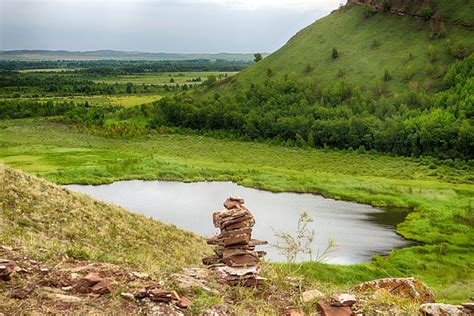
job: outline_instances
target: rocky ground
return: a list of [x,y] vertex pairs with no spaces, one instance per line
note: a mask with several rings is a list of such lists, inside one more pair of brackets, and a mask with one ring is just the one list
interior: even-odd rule
[[306,287],[300,278],[290,277],[272,279],[270,270],[263,268],[263,272],[269,278],[264,286],[256,287],[247,287],[231,286],[220,282],[218,275],[212,269],[196,268],[185,269],[180,273],[171,274],[166,278],[158,279],[145,273],[130,270],[108,263],[95,263],[64,258],[52,264],[47,264],[29,257],[19,246],[0,245],[0,310],[3,315],[12,315],[27,313],[52,314],[85,313],[102,314],[106,313],[164,315],[187,315],[191,314],[210,315],[262,314],[299,315],[332,315],[415,314],[422,310],[428,315],[474,315],[472,303],[459,306],[433,304],[434,298],[430,290],[418,280],[412,278],[404,279],[385,279],[365,283],[344,292],[337,292],[323,287],[315,288]]

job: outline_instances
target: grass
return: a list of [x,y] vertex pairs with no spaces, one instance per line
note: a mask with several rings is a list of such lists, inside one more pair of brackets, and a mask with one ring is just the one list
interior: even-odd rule
[[474,201],[472,164],[452,162],[441,164],[429,159],[406,158],[346,151],[312,150],[279,147],[264,144],[215,139],[197,136],[171,135],[149,135],[131,138],[108,138],[92,135],[81,129],[47,120],[16,120],[2,122],[0,128],[0,160],[6,164],[35,174],[57,183],[90,183],[95,184],[127,179],[160,179],[190,181],[209,180],[231,180],[247,186],[275,191],[308,192],[380,206],[390,205],[410,208],[414,210],[398,228],[398,232],[407,238],[418,241],[419,245],[393,251],[389,257],[377,257],[372,263],[349,266],[338,266],[309,263],[285,266],[293,273],[304,275],[307,280],[325,282],[341,286],[352,285],[375,277],[413,275],[427,282],[436,292],[438,299],[449,302],[460,302],[468,299],[474,290],[474,259],[473,248],[474,232],[469,211]]
[[[381,12],[370,18],[365,18],[365,9],[362,5],[361,6],[344,7],[317,21],[299,32],[280,49],[255,65],[241,72],[235,79],[241,86],[247,86],[253,83],[263,83],[268,77],[267,73],[270,68],[273,74],[272,79],[277,79],[285,76],[307,78],[317,83],[321,88],[331,89],[336,82],[345,81],[359,86],[362,92],[378,94],[382,92],[396,95],[420,88],[432,90],[439,86],[439,79],[446,70],[446,66],[455,60],[449,53],[449,43],[459,43],[474,50],[474,32],[470,29],[448,21],[445,23],[446,33],[442,38],[430,39],[431,24],[420,19],[416,19],[408,15],[403,17]],[[472,10],[464,9],[467,3],[461,0],[451,2],[439,1],[441,14],[473,22]],[[221,88],[230,93],[236,90],[233,85],[225,85]],[[335,60],[330,56],[334,47],[340,55]],[[385,70],[391,74],[391,80],[383,81]],[[432,49],[435,58],[430,58],[430,45]],[[408,70],[413,74],[408,80],[406,74]],[[428,68],[434,70],[427,73]]]
[[[0,172],[3,176],[2,187],[2,220],[0,224],[0,243],[12,245],[19,244],[29,255],[47,262],[62,257],[67,257],[80,260],[102,261],[124,265],[158,275],[173,271],[179,271],[180,268],[198,264],[201,256],[210,250],[201,238],[192,233],[183,231],[172,225],[167,225],[138,214],[132,213],[115,206],[96,201],[87,196],[73,192],[48,182],[4,166],[0,164]],[[45,254],[41,249],[54,250]]]
[[[134,84],[163,85],[173,86],[177,84],[181,85],[185,84],[190,85],[199,84],[210,76],[232,76],[238,72],[220,72],[214,71],[212,72],[183,72],[179,73],[173,72],[168,72],[148,74],[132,75],[121,75],[110,77],[100,77],[93,79],[93,82],[110,84],[121,83],[125,84],[130,82]],[[192,82],[191,79],[201,78],[201,82]],[[172,78],[174,82],[170,82]]]

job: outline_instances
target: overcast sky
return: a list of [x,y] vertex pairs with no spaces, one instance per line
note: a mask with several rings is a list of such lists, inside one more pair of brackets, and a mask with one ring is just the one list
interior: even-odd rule
[[297,31],[337,8],[343,0],[145,0],[0,0],[0,50],[25,49],[41,49],[92,50],[105,49],[156,52],[197,53],[239,52],[271,52],[282,46]]

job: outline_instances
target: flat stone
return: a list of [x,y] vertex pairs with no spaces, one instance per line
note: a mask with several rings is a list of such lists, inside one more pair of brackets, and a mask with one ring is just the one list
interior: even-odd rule
[[60,301],[67,303],[79,303],[83,300],[80,298],[75,296],[59,294],[52,294],[51,297]]
[[349,306],[349,307],[355,304],[357,300],[355,296],[350,294],[342,293],[332,296],[334,300],[333,305],[338,306]]
[[152,301],[162,302],[167,303],[171,301],[176,298],[174,294],[172,292],[162,289],[156,288],[154,288],[148,291],[148,295]]
[[352,311],[350,307],[344,306],[334,306],[328,301],[319,301],[317,304],[317,309],[319,313],[323,316],[350,316],[352,315]]
[[320,298],[324,296],[324,294],[320,291],[316,289],[311,289],[313,290],[310,290],[303,292],[302,297],[302,301],[306,303],[307,303],[315,299],[316,298]]
[[123,292],[120,294],[122,298],[129,300],[133,300],[132,301],[136,298],[135,297],[133,294],[125,292]]

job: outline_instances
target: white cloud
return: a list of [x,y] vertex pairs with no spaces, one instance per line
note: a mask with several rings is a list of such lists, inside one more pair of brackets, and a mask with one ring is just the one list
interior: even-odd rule
[[341,4],[346,2],[348,0],[0,0],[0,4],[3,2],[7,3],[10,2],[39,3],[43,2],[52,3],[72,3],[76,5],[81,4],[103,4],[124,3],[140,5],[141,4],[168,5],[204,4],[215,4],[232,8],[254,10],[262,8],[279,8],[303,10],[313,9],[322,10],[330,8],[334,8]]

